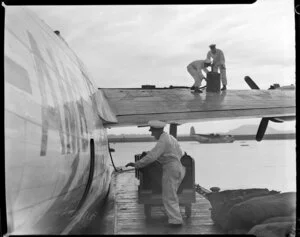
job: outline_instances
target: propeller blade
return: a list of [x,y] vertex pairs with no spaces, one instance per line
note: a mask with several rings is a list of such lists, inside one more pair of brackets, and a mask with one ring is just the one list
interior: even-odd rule
[[255,89],[259,90],[260,89],[257,85],[249,76],[245,76],[244,81],[245,79],[245,81],[251,89]]
[[256,140],[259,141],[261,141],[263,138],[268,125],[269,119],[267,118],[262,118],[262,119],[259,126],[256,136]]
[[[281,123],[285,121],[294,120],[295,118],[295,116],[286,116],[282,117],[276,117],[262,118],[256,135],[256,139],[257,141],[261,141],[263,138],[268,125],[269,120],[276,123]],[[249,76],[245,76],[244,79],[245,81],[251,89],[255,89],[258,90],[260,89],[257,85]],[[275,84],[268,89],[275,89],[280,86],[277,84]]]

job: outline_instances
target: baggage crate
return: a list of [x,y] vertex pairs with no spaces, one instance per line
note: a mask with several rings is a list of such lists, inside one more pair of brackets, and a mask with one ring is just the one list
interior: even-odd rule
[[[154,206],[159,206],[163,205],[162,198],[162,180],[162,168],[159,162],[156,161],[149,165],[141,169],[135,169],[135,177],[139,180],[138,193],[138,204],[144,204],[144,211],[146,218],[151,218],[151,208]],[[195,172],[194,159],[186,154],[181,158],[181,162],[186,169],[186,173],[184,179],[179,187],[177,192],[179,200],[179,205],[184,206],[185,208],[185,213],[187,217],[191,217],[191,203],[194,203],[196,201],[195,186]],[[142,157],[140,153],[139,155],[135,155],[135,161],[139,161]]]
[[220,92],[220,73],[216,72],[208,72],[207,75],[207,86],[206,91],[209,92]]

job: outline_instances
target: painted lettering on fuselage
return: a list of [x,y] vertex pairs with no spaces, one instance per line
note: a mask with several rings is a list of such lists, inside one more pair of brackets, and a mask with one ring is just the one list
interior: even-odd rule
[[[83,104],[82,99],[82,98],[75,103],[77,103],[77,107],[79,112],[80,130],[81,135],[86,134],[88,130],[87,125],[86,117],[85,117]],[[82,146],[82,150],[85,151],[88,147],[88,139],[82,137],[81,142]]]
[[[35,60],[39,88],[41,95],[41,101],[42,131],[40,155],[45,156],[47,152],[48,132],[50,119],[55,116],[54,120],[57,124],[61,145],[61,150],[62,154],[69,153],[76,153],[82,150],[86,150],[88,145],[87,140],[88,139],[82,138],[87,135],[87,125],[81,99],[76,101],[72,87],[71,81],[64,67],[62,67],[63,75],[62,75],[65,81],[65,85],[61,80],[57,66],[52,53],[48,48],[47,51],[55,70],[58,87],[55,87],[53,79],[50,74],[49,69],[45,62],[41,59],[43,58],[36,41],[30,32],[27,31],[32,51],[34,52],[34,62]],[[55,113],[50,114],[48,101],[50,96],[51,96],[53,100]],[[47,94],[46,84],[50,87],[51,94]],[[60,93],[60,100],[57,93]],[[81,140],[82,145],[80,148],[80,141]],[[61,99],[63,103],[61,105],[60,101]],[[81,134],[82,139],[79,138]]]
[[[74,102],[76,97],[73,93],[73,91],[72,87],[74,86],[69,79],[68,75],[66,71],[65,67],[62,67],[63,75],[64,79],[66,80],[67,86],[66,94],[69,99],[68,101],[65,105],[68,107],[69,111],[68,115],[69,125],[69,131],[67,132],[67,136],[68,144],[71,144],[72,150],[73,154],[74,153],[80,150],[79,143],[79,136],[78,123],[78,119],[77,121],[78,116],[78,112]],[[73,134],[72,136],[72,132],[76,135],[74,136]]]
[[[80,94],[80,89],[76,83],[76,78],[71,78],[71,82],[63,67],[64,78],[68,80],[68,85],[66,90],[61,80],[58,80],[59,89],[62,94],[62,98],[64,103],[64,111],[67,116],[65,119],[67,139],[67,144],[70,144],[70,135],[73,128],[70,123],[76,123],[71,119],[76,117],[74,115],[75,113],[77,118],[79,115],[79,121],[80,131],[76,130],[76,137],[77,135],[76,141],[79,152],[81,150],[86,151],[88,144],[88,139],[84,137],[88,131],[86,118],[83,107],[83,98],[78,99],[76,100],[72,93],[69,93],[69,91],[73,92],[74,86]],[[55,71],[59,76],[59,72],[56,60],[55,59],[51,50],[47,49],[48,55],[53,65]],[[79,132],[81,136],[81,148],[80,150]],[[76,152],[76,148],[77,147],[73,146],[73,152]],[[64,63],[60,61],[58,62],[61,66]],[[70,106],[66,104],[70,101]],[[73,138],[73,145],[75,143]],[[77,111],[76,108],[75,103],[77,106]]]
[[[86,75],[86,74],[81,68],[80,72],[81,71],[83,78],[85,78],[84,82],[86,83],[86,88],[87,86],[90,96],[90,98],[92,102],[92,107],[94,111],[98,111],[97,104],[95,96],[92,96],[96,93],[95,92],[92,87],[92,85],[90,81]],[[78,63],[81,64],[81,63],[78,59]]]
[[[30,44],[32,49],[34,53],[34,58],[36,65],[38,81],[39,88],[41,95],[42,125],[42,131],[41,146],[40,155],[45,157],[47,148],[48,132],[49,123],[48,122],[48,112],[47,108],[48,104],[46,93],[46,87],[45,89],[46,80],[44,76],[47,69],[46,65],[42,65],[44,64],[44,62],[40,63],[40,61],[39,61],[42,57],[37,45],[37,44],[32,35],[29,31],[28,34]],[[39,55],[40,59],[38,57]],[[61,119],[58,120],[61,121]]]

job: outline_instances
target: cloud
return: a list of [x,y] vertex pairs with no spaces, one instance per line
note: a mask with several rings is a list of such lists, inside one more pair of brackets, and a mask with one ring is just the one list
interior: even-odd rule
[[[264,78],[267,85],[285,79],[294,75],[295,61],[295,40],[293,10],[292,2],[288,3],[284,0],[263,0],[250,5],[130,5],[68,6],[30,7],[54,29],[59,29],[71,48],[75,51],[85,64],[99,87],[139,86],[143,84],[154,84],[163,86],[174,85],[189,85],[193,82],[186,70],[187,64],[196,59],[204,58],[209,50],[208,45],[213,42],[225,53],[226,63],[230,88],[245,88],[246,86],[242,79],[246,74],[252,74],[259,78]],[[287,83],[295,79],[291,78]]]
[[[249,89],[243,78],[247,75],[251,76],[261,88],[266,89],[273,83],[279,83],[280,85],[295,84],[295,31],[293,2],[284,0],[260,0],[250,5],[221,5],[203,5],[199,4],[187,5],[107,5],[85,6],[28,6],[54,30],[59,30],[64,38],[84,63],[98,87],[139,87],[145,84],[150,84],[163,87],[171,85],[192,86],[193,80],[186,70],[186,66],[193,60],[205,58],[209,49],[208,44],[215,43],[225,54],[229,89]],[[231,122],[226,123],[213,123],[216,131],[228,130],[235,127],[237,121]],[[199,130],[203,129],[203,125],[199,124]],[[255,119],[254,123],[258,124],[259,120]],[[131,126],[127,133],[133,131]],[[184,125],[178,128],[184,129]]]

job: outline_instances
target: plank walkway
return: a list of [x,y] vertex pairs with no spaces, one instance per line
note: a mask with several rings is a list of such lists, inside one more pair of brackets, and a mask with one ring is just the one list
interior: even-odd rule
[[196,202],[192,204],[192,213],[190,218],[185,217],[185,210],[183,206],[181,207],[181,211],[184,218],[184,225],[181,227],[173,228],[167,226],[167,216],[165,213],[163,206],[157,206],[152,208],[151,220],[145,220],[144,207],[142,204],[138,204],[138,184],[139,182],[135,177],[133,169],[119,173],[113,175],[111,191],[106,210],[101,219],[97,221],[96,227],[94,226],[92,231],[85,230],[85,234],[106,234],[127,235],[131,234],[135,235],[152,234],[223,234],[213,223],[210,217],[210,203],[200,194],[196,193]]

